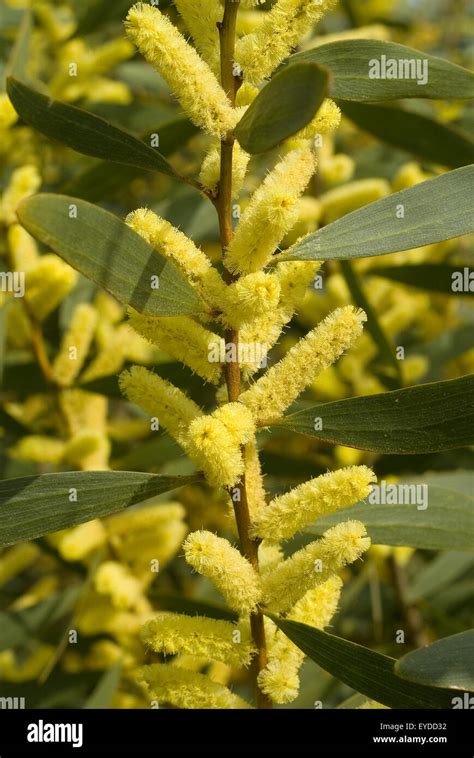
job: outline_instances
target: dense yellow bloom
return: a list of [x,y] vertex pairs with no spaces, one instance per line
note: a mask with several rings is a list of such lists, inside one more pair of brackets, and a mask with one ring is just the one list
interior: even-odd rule
[[35,193],[41,183],[41,178],[35,165],[26,165],[15,170],[12,175],[9,183],[0,202],[0,218],[5,224],[9,225],[16,222],[16,209],[22,200]]
[[182,668],[161,664],[154,664],[142,668],[139,672],[139,680],[145,683],[148,687],[153,699],[161,703],[168,703],[178,708],[195,709],[239,709],[252,707],[245,701],[233,693],[225,686],[215,682],[205,675]]
[[267,265],[281,240],[297,220],[297,201],[305,189],[316,168],[316,158],[310,147],[304,147],[287,154],[268,175],[262,184],[255,192],[241,218],[224,258],[225,266],[233,272],[248,273],[258,271]]
[[278,264],[275,268],[275,274],[279,277],[281,292],[281,306],[287,309],[291,318],[295,310],[299,309],[303,302],[304,298],[309,286],[314,279],[322,264],[316,261],[297,261],[293,262],[283,262]]
[[23,227],[18,224],[13,224],[9,226],[7,234],[8,246],[13,267],[17,271],[22,271],[26,272],[33,267],[37,263],[39,256],[36,242]]
[[10,548],[5,552],[0,555],[0,587],[29,567],[38,558],[40,550],[35,543],[20,543]]
[[92,551],[106,543],[106,532],[102,522],[98,519],[94,519],[78,526],[48,535],[47,539],[58,551],[65,560],[72,561],[78,561],[83,559]]
[[101,449],[102,445],[106,444],[108,449],[108,441],[104,439],[104,435],[96,431],[84,429],[76,434],[66,443],[63,456],[64,462],[73,464],[78,466],[84,470],[96,470],[100,467],[94,465],[93,469],[81,464],[94,455]]
[[240,114],[233,110],[229,100],[209,67],[186,41],[179,31],[159,10],[144,3],[138,3],[130,9],[125,24],[128,35],[148,62],[154,66],[168,83],[184,109],[194,123],[212,135],[223,136],[234,127]]
[[109,596],[114,607],[121,609],[131,609],[139,605],[142,599],[142,585],[125,566],[116,561],[105,561],[98,568],[94,577],[94,587],[98,593]]
[[[214,142],[210,147],[202,163],[199,178],[202,185],[211,191],[213,195],[216,195],[220,178],[220,163],[221,159],[220,146],[220,142]],[[232,175],[232,197],[235,198],[239,195],[243,185],[248,165],[251,156],[243,150],[237,141],[234,146],[233,154]]]
[[[259,673],[258,682],[260,687],[275,703],[282,704],[291,702],[297,697],[299,690],[299,680],[298,673],[304,658],[304,653],[298,648],[284,635],[282,631],[278,630],[269,647],[268,665]],[[342,580],[337,576],[332,576],[325,582],[306,593],[300,601],[293,607],[288,615],[289,619],[310,625],[319,629],[324,629],[330,622],[336,611],[342,586]]]
[[250,516],[252,520],[260,509],[266,505],[266,496],[263,484],[263,480],[258,451],[256,443],[253,439],[245,447],[244,451],[247,498]]
[[201,0],[200,4],[192,0],[175,0],[175,4],[196,46],[202,57],[217,75],[219,68],[219,37],[217,23],[223,19],[223,9],[218,0]]
[[267,539],[277,541],[289,538],[316,519],[355,504],[369,494],[371,483],[377,480],[372,471],[365,466],[354,466],[331,472],[305,482],[284,495],[274,498],[266,508],[260,510],[254,519],[253,530],[256,536]]
[[137,233],[141,236],[162,255],[172,260],[192,279],[198,279],[205,275],[211,267],[208,257],[184,234],[167,221],[146,208],[140,208],[129,214],[126,219],[126,223]]
[[355,561],[370,547],[370,539],[366,536],[365,527],[361,522],[347,520],[326,531],[321,539],[311,543],[274,568],[272,572],[265,573],[263,580],[263,589],[264,603],[273,611],[284,612],[302,598],[305,593],[325,581],[344,566]]
[[413,186],[424,181],[429,178],[429,174],[424,172],[416,161],[412,161],[402,165],[397,172],[392,182],[392,187],[393,191],[399,191]]
[[334,101],[330,99],[325,99],[314,118],[302,129],[291,137],[289,140],[312,139],[317,135],[324,135],[337,129],[340,124],[341,118],[341,111]]
[[109,517],[105,523],[106,528],[109,534],[113,536],[123,535],[127,536],[132,532],[139,530],[149,531],[166,525],[171,520],[181,520],[185,514],[185,510],[181,504],[176,502],[153,505],[127,510],[121,513]]
[[200,408],[180,390],[165,380],[143,367],[135,366],[128,371],[123,372],[120,376],[119,381],[122,392],[127,396],[130,401],[138,405],[152,417],[157,417],[159,421],[175,439],[180,439],[187,430],[191,422],[202,414]]
[[185,316],[167,317],[163,318],[145,315],[134,311],[129,311],[130,323],[133,329],[153,343],[157,345],[170,356],[188,366],[205,380],[215,384],[219,383],[222,375],[222,367],[220,363],[209,361],[209,352],[216,344],[219,353],[223,338],[207,329],[192,319]]
[[54,361],[52,368],[54,380],[62,386],[70,385],[78,375],[89,351],[97,321],[97,314],[92,305],[82,303],[75,310],[70,325],[63,337],[60,349]]
[[374,202],[385,197],[390,194],[391,190],[390,185],[386,179],[371,178],[356,181],[348,183],[324,193],[320,198],[324,223],[328,224],[336,220],[344,215],[370,203]]
[[244,472],[244,465],[241,447],[252,439],[255,429],[251,413],[241,403],[229,403],[220,407],[212,415],[195,418],[190,425],[186,439],[186,449],[189,455],[199,468],[204,471],[210,484],[217,487],[233,486]]
[[66,446],[62,440],[57,439],[43,435],[27,435],[23,437],[13,446],[9,450],[10,455],[15,459],[33,461],[37,463],[43,463],[60,464],[63,458]]
[[350,305],[336,310],[294,346],[280,362],[271,368],[248,390],[241,395],[240,399],[252,412],[257,424],[265,426],[272,420],[280,418],[285,410],[298,396],[323,370],[335,362],[362,333],[362,326],[366,318],[364,312]]
[[243,38],[236,43],[236,59],[244,73],[244,78],[251,82],[257,83],[269,76],[272,72],[290,53],[300,40],[322,17],[334,4],[334,0],[277,0],[270,12],[265,15],[265,19],[258,31]]
[[72,289],[77,281],[77,275],[75,271],[54,254],[46,254],[39,259],[36,265],[27,272],[25,298],[33,314],[38,320],[42,320],[57,307]]
[[224,313],[223,317],[227,324],[238,328],[243,324],[267,313],[271,314],[278,305],[281,289],[279,279],[276,274],[259,271],[240,277],[237,281],[226,288],[223,306]]
[[355,169],[355,163],[352,157],[345,154],[341,153],[330,157],[321,163],[321,178],[327,185],[332,186],[340,184],[348,181],[351,179]]
[[237,666],[241,665],[248,666],[254,651],[254,646],[247,630],[238,628],[228,621],[196,616],[191,617],[182,614],[163,612],[158,614],[147,622],[141,632],[142,641],[156,651],[175,655],[181,653],[226,662],[231,665]]
[[244,556],[225,539],[219,537],[208,531],[198,531],[190,534],[184,544],[184,551],[187,562],[200,574],[209,578],[224,597],[229,607],[239,613],[246,614],[254,611],[261,596],[259,578],[254,569]]

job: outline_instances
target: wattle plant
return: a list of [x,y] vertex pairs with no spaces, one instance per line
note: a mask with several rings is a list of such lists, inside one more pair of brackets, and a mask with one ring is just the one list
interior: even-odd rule
[[[337,612],[347,568],[363,557],[372,543],[433,548],[384,534],[384,518],[374,525],[366,501],[377,481],[373,468],[356,458],[282,492],[267,492],[261,458],[262,443],[275,431],[305,435],[338,446],[342,460],[354,451],[407,455],[444,451],[474,444],[472,376],[406,387],[391,341],[361,283],[357,260],[442,243],[472,230],[468,199],[473,170],[461,156],[473,153],[460,131],[439,162],[453,169],[427,179],[416,165],[400,173],[396,194],[385,179],[350,181],[354,169],[349,156],[324,152],[345,115],[375,134],[392,119],[425,119],[380,102],[415,97],[464,99],[472,92],[472,79],[463,68],[390,42],[360,39],[334,41],[294,53],[312,27],[335,7],[335,0],[279,0],[263,11],[258,0],[174,0],[188,40],[165,11],[144,2],[131,7],[124,22],[127,38],[167,84],[185,113],[188,135],[202,133],[200,171],[192,175],[161,153],[154,133],[143,141],[94,114],[41,94],[18,76],[8,78],[9,100],[24,123],[84,154],[139,172],[154,171],[197,191],[218,216],[220,253],[211,255],[171,222],[147,206],[131,211],[124,220],[72,194],[36,193],[42,179],[31,169],[15,171],[0,206],[12,268],[27,271],[25,307],[36,357],[54,397],[55,426],[48,433],[27,435],[12,449],[16,458],[76,469],[1,482],[0,544],[24,543],[8,570],[12,576],[35,558],[24,541],[45,536],[65,561],[81,561],[98,549],[109,551],[93,571],[93,593],[77,618],[79,634],[111,634],[117,647],[96,650],[102,661],[125,660],[126,680],[139,688],[140,703],[188,708],[265,708],[293,702],[300,692],[299,672],[307,655],[377,706],[450,708],[450,686],[414,683],[395,668],[395,660],[326,632]],[[75,386],[81,372],[84,385],[115,373],[123,396],[143,412],[140,429],[165,429],[186,457],[189,474],[179,477],[111,470],[106,410],[99,386]],[[221,608],[196,615],[161,608],[148,594],[154,576],[175,554],[221,596]],[[114,297],[76,306],[53,360],[45,353],[41,323],[72,289],[74,275],[61,258]],[[380,355],[379,393],[311,406],[304,392],[349,365],[349,380],[362,386],[368,372],[363,356],[354,360],[359,345]],[[353,304],[336,304],[319,319],[308,313],[308,290],[315,289],[323,261],[339,262]],[[205,508],[220,508],[221,526],[186,530],[184,506],[174,501],[110,515],[185,484]],[[369,78],[369,60],[383,56],[428,59],[430,78],[425,89],[411,79]],[[202,383],[203,403],[153,368],[160,351],[190,369]],[[317,320],[281,356],[275,349],[292,319]],[[266,171],[248,181],[254,155],[264,159]],[[56,253],[41,257],[27,232]],[[331,188],[314,198],[315,174]],[[118,327],[117,302],[127,309],[127,322]],[[90,363],[88,358],[96,333],[100,350]],[[397,265],[378,274],[397,281]],[[382,687],[367,662],[384,672]],[[34,410],[11,408],[19,419]],[[449,267],[440,262],[438,275],[449,276]],[[131,420],[120,434],[136,434]],[[250,28],[242,31],[241,9]],[[411,371],[427,368],[421,359]]]

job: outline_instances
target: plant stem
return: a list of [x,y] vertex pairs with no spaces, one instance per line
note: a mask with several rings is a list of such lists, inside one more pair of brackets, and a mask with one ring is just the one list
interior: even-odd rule
[[[216,204],[219,220],[221,244],[224,252],[230,243],[233,235],[232,220],[232,175],[234,136],[230,132],[221,141],[221,159],[219,188]],[[234,63],[236,24],[239,0],[226,0],[223,21],[219,25],[221,60],[221,83],[234,107],[239,81],[234,75]],[[258,551],[259,541],[250,538],[249,529],[251,524],[245,478],[244,474],[237,485],[230,491],[231,497],[238,491],[238,498],[232,497],[241,550],[258,573]],[[235,345],[235,360],[225,363],[225,373],[229,402],[236,402],[240,396],[241,378],[238,354],[239,332],[233,328],[225,331],[225,343]],[[253,672],[256,681],[259,672],[266,666],[267,656],[263,613],[259,610],[250,617],[252,635],[258,652],[253,665]],[[271,702],[255,683],[257,704],[259,708],[271,708]],[[226,269],[224,276],[228,283],[237,279]]]

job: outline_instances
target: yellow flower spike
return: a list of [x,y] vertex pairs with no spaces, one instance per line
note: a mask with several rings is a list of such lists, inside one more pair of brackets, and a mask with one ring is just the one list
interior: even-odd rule
[[249,106],[255,99],[259,93],[259,88],[247,82],[243,82],[238,91],[236,95],[236,107],[242,107]]
[[16,222],[16,209],[22,200],[35,193],[41,184],[41,178],[35,165],[25,165],[13,171],[10,181],[5,190],[0,202],[0,218],[7,226]]
[[39,257],[37,246],[33,237],[22,227],[18,224],[13,224],[8,228],[7,235],[8,245],[14,270],[26,272],[35,266],[38,261]]
[[282,247],[287,248],[296,243],[302,237],[318,229],[318,224],[322,211],[320,202],[316,198],[309,196],[302,196],[297,203],[297,219],[295,224],[285,236],[282,242]]
[[286,307],[289,312],[289,321],[296,309],[297,311],[302,304],[306,293],[310,285],[321,267],[321,262],[311,261],[280,262],[275,268],[275,273],[280,282],[282,307]]
[[140,208],[129,214],[126,219],[126,223],[137,233],[141,236],[161,254],[176,263],[187,275],[192,280],[198,280],[206,274],[211,267],[211,263],[207,256],[184,234],[167,221],[146,208]]
[[134,608],[142,598],[142,584],[127,568],[117,561],[105,561],[98,568],[94,577],[94,585],[95,589],[98,593],[109,597],[114,607],[118,609],[126,610]]
[[87,557],[89,553],[105,544],[107,535],[101,520],[95,519],[75,527],[48,535],[47,539],[58,551],[63,558],[68,561],[78,561]]
[[83,303],[76,308],[73,314],[70,325],[63,337],[59,351],[53,363],[52,370],[53,377],[58,384],[64,387],[72,384],[79,373],[88,354],[93,337],[97,321],[97,313],[93,306]]
[[360,522],[347,520],[326,531],[320,540],[311,543],[295,553],[289,558],[263,577],[263,593],[265,605],[275,612],[285,612],[304,596],[306,592],[319,585],[343,567],[359,558],[370,546],[370,539],[366,536],[365,526]]
[[77,273],[57,256],[53,254],[46,254],[39,259],[36,265],[27,272],[25,298],[34,316],[39,320],[45,319],[63,300],[73,288],[77,280]]
[[343,469],[339,469],[310,480],[300,485],[289,492],[273,499],[267,507],[259,511],[254,520],[252,531],[255,536],[275,541],[288,539],[316,519],[355,504],[369,494],[371,484],[377,480],[374,474],[367,466],[354,466]]
[[153,699],[161,703],[168,703],[178,708],[193,709],[245,709],[252,708],[249,704],[230,690],[225,686],[212,681],[203,674],[185,669],[163,664],[152,664],[139,670],[138,674],[139,680],[147,685]]
[[49,463],[55,465],[59,465],[63,459],[66,447],[66,444],[61,440],[42,435],[26,435],[17,442],[13,447],[9,448],[9,453],[11,457],[17,460],[30,461],[37,463]]
[[236,666],[248,666],[255,651],[253,643],[250,636],[246,630],[240,629],[228,621],[196,616],[192,617],[176,613],[161,612],[146,623],[141,632],[141,638],[144,644],[156,651],[174,655],[179,654],[187,654],[224,662]]
[[4,585],[11,579],[21,573],[35,562],[40,555],[40,551],[35,543],[20,543],[10,548],[5,552],[0,555],[0,586]]
[[[279,629],[269,647],[269,658],[267,666],[261,671],[258,677],[259,686],[275,703],[284,704],[291,702],[296,698],[299,692],[299,678],[298,673],[304,659],[304,655]],[[306,593],[290,611],[287,618],[321,629],[327,626],[336,612],[342,586],[342,580],[337,576],[332,576],[324,583]]]
[[6,93],[0,93],[0,130],[6,130],[18,121],[18,116],[15,110]]
[[225,539],[219,537],[208,531],[195,531],[188,536],[183,546],[186,560],[197,572],[210,579],[221,593],[231,609],[243,614],[248,614],[255,610],[261,597],[261,591],[259,577],[251,565],[244,556]]
[[27,656],[25,660],[18,662],[14,653],[12,650],[6,650],[0,653],[0,680],[8,682],[21,683],[37,679],[40,674],[50,662],[55,653],[55,646],[44,644],[38,644],[34,651]]
[[258,548],[259,566],[259,570],[261,574],[263,574],[268,571],[272,571],[275,566],[284,561],[284,556],[282,548],[277,544],[272,542],[262,541]]
[[392,182],[392,187],[393,191],[399,191],[414,186],[419,183],[424,181],[429,178],[429,174],[424,172],[416,161],[412,161],[402,165],[397,172]]
[[231,272],[250,273],[260,270],[267,265],[278,245],[297,219],[297,202],[311,178],[316,168],[316,157],[309,146],[289,152],[267,176],[262,184],[255,192],[241,218],[224,258],[225,265]]
[[258,31],[237,41],[235,59],[240,65],[244,73],[244,79],[257,84],[269,76],[272,72],[291,52],[301,39],[322,17],[334,4],[334,0],[278,0],[271,10],[265,15],[265,19]]
[[281,290],[279,278],[276,274],[259,271],[239,278],[235,283],[229,285],[226,291],[223,306],[223,320],[231,326],[238,328],[243,324],[265,314],[274,312],[279,303]]
[[233,128],[239,118],[239,114],[233,109],[227,96],[209,67],[189,44],[177,29],[159,10],[144,3],[138,3],[130,9],[125,24],[127,34],[148,62],[156,68],[167,82],[191,120],[211,135],[222,137]]
[[219,407],[213,414],[197,418],[190,424],[185,445],[188,454],[198,467],[204,471],[211,486],[220,487],[228,487],[233,486],[244,472],[244,463],[240,447],[251,440],[255,432],[255,427],[251,413],[241,403],[228,403]]
[[201,409],[180,390],[167,381],[141,366],[134,366],[128,371],[121,373],[119,380],[120,388],[130,401],[135,403],[151,416],[157,418],[173,437],[179,441],[187,431],[192,421],[202,415]]
[[61,409],[67,420],[68,428],[73,436],[80,433],[85,429],[94,430],[98,432],[105,432],[107,428],[107,421],[108,401],[105,396],[89,392],[76,388],[69,388],[62,391],[59,398]]
[[321,162],[321,177],[324,183],[332,187],[348,181],[352,178],[355,168],[355,164],[354,160],[351,156],[341,153],[333,156],[324,161]]
[[220,348],[223,338],[207,329],[189,317],[184,316],[168,317],[153,317],[130,310],[129,317],[132,328],[173,358],[188,366],[202,378],[213,384],[218,384],[222,376],[222,364],[208,360],[214,345],[217,346],[217,354],[220,354]]
[[327,192],[320,196],[323,218],[325,224],[329,224],[338,219],[346,214],[377,200],[381,199],[389,195],[391,191],[391,187],[387,180],[375,178],[368,178],[348,183]]
[[243,378],[247,380],[262,367],[262,363],[271,347],[276,344],[281,334],[283,328],[291,319],[293,314],[293,310],[289,311],[287,307],[280,306],[272,312],[268,312],[263,315],[243,324],[240,331],[240,339],[241,343],[249,345],[258,345],[260,349],[257,356],[243,356],[241,363],[241,369],[243,374]]
[[193,0],[175,0],[175,5],[187,28],[192,37],[196,47],[202,57],[215,73],[219,74],[220,61],[219,50],[219,37],[217,25],[223,19],[223,9],[218,0],[203,0],[198,4]]
[[279,419],[287,408],[307,386],[311,384],[323,370],[334,363],[353,343],[361,335],[363,323],[366,319],[365,313],[350,305],[336,310],[294,346],[279,363],[272,367],[248,390],[241,395],[240,399],[253,413],[256,423],[261,426],[268,425],[272,420]]
[[[217,190],[220,177],[220,142],[212,143],[202,163],[199,178],[202,185],[211,191],[213,195],[217,195]],[[239,194],[242,188],[245,178],[250,157],[250,155],[243,150],[236,141],[234,148],[232,171],[232,197],[236,198]]]
[[234,485],[245,471],[241,452],[239,446],[229,438],[227,427],[219,420],[210,416],[201,416],[193,421],[190,426],[186,438],[185,447],[186,451],[198,468],[204,472],[210,485],[216,487],[229,487]]

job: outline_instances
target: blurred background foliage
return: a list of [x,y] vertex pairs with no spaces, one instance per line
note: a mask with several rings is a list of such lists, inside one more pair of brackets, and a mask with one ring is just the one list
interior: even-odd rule
[[[36,292],[24,302],[3,295],[0,310],[0,367],[2,374],[0,422],[0,476],[8,478],[61,470],[115,469],[186,475],[193,470],[176,445],[162,432],[151,431],[148,419],[119,396],[117,373],[131,362],[160,367],[160,373],[208,408],[214,403],[214,388],[204,391],[190,372],[141,339],[126,326],[123,307],[16,228],[12,209],[21,196],[37,189],[66,193],[97,203],[121,217],[143,204],[170,220],[215,259],[220,255],[217,220],[212,206],[192,189],[166,177],[90,159],[41,136],[16,118],[0,91],[1,230],[0,251],[3,270],[10,270],[9,249],[35,280]],[[128,513],[0,551],[0,696],[25,696],[29,706],[56,707],[82,706],[149,707],[127,673],[138,661],[154,659],[136,641],[140,621],[152,607],[187,611],[220,604],[209,582],[191,573],[180,558],[180,544],[187,531],[202,527],[230,533],[229,513],[203,486],[193,485],[149,503],[143,519]],[[12,72],[44,93],[85,108],[138,136],[158,133],[161,151],[186,175],[197,173],[208,142],[184,117],[163,80],[138,56],[123,35],[122,22],[131,2],[94,0],[0,0],[0,81],[5,92],[5,76]],[[368,257],[354,262],[351,270],[373,310],[382,335],[376,339],[367,331],[354,349],[319,378],[304,400],[328,401],[454,377],[474,371],[474,312],[470,299],[400,283],[373,273],[381,263]],[[394,657],[422,644],[473,626],[474,552],[430,551],[409,546],[374,545],[365,561],[347,571],[341,605],[330,631]],[[334,137],[324,138],[317,176],[301,202],[299,221],[283,245],[361,206],[456,166],[434,160],[422,139],[414,146],[404,128],[384,141],[346,116]],[[473,53],[474,10],[467,0],[342,0],[305,41],[302,49],[339,39],[356,37],[395,41],[469,67]],[[414,456],[373,454],[276,431],[261,436],[266,489],[273,494],[336,466],[366,463],[387,481],[417,476],[472,498],[473,449]],[[271,356],[271,362],[333,309],[354,300],[353,277],[336,261],[327,263]],[[327,707],[354,707],[366,701],[310,661],[305,664],[301,694],[291,707],[313,708],[319,700]],[[80,373],[58,389],[47,380],[66,329],[83,306],[90,334]],[[382,266],[429,262],[473,266],[473,255],[465,238],[386,256]],[[418,100],[403,104],[409,111],[469,133],[474,123],[474,107],[461,101]],[[124,593],[98,579],[101,566],[111,561],[122,566]],[[264,175],[268,155],[254,157],[240,207]],[[258,22],[257,11],[241,11],[241,31]],[[160,571],[151,580],[144,568],[151,555],[160,559]],[[177,24],[181,22],[171,2],[161,1]],[[228,674],[215,663],[214,680],[225,681]],[[167,520],[159,516],[157,504],[167,503]],[[71,62],[77,63],[78,75],[72,79],[67,72]],[[70,644],[69,630],[78,630],[78,644]],[[395,642],[399,630],[405,630],[405,644]],[[395,356],[398,347],[405,349],[402,361]]]

